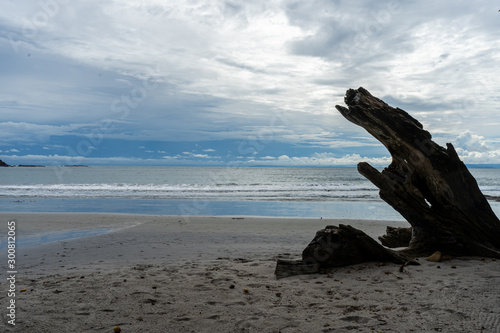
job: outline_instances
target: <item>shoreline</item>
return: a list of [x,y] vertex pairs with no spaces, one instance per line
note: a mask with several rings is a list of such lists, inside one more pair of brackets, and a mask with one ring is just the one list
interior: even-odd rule
[[[344,219],[385,221],[383,220],[405,221],[402,216],[386,203],[381,200],[373,201],[369,200],[309,201],[250,201],[172,200],[101,198],[95,199],[81,198],[77,199],[17,198],[0,198],[0,204],[3,212],[19,213],[23,212],[30,213],[88,213],[111,214],[155,215],[166,216],[214,216],[227,217],[236,216],[289,218],[320,219]],[[500,217],[500,202],[494,201],[489,201],[490,207]]]
[[0,198],[0,204],[5,212],[43,212],[50,213],[54,212],[67,213],[77,212],[86,213],[111,213],[161,215],[176,216],[180,215],[195,216],[268,216],[286,218],[290,217],[307,218],[338,218],[384,220],[404,220],[401,216],[388,205],[381,200],[371,201],[351,201],[347,200],[331,201],[234,201],[191,199],[180,200],[115,198]]
[[[215,332],[412,332],[431,331],[454,332],[477,331],[497,332],[500,325],[500,261],[477,258],[462,258],[436,263],[420,258],[421,266],[409,266],[399,273],[399,265],[391,264],[367,263],[334,269],[328,274],[303,275],[276,280],[274,270],[277,258],[293,259],[298,257],[317,231],[329,224],[350,224],[374,236],[385,231],[385,225],[405,225],[400,221],[381,221],[334,219],[301,219],[194,216],[185,222],[181,216],[80,213],[0,213],[1,221],[15,219],[19,237],[71,230],[87,230],[104,226],[111,228],[110,232],[93,236],[60,240],[37,245],[18,247],[16,255],[16,327],[9,326],[5,318],[0,325],[5,331],[68,332],[111,332],[116,325],[124,332]],[[0,293],[0,303],[6,305],[9,300],[7,293]]]
[[[407,226],[407,222],[336,219],[316,219],[236,216],[230,217],[196,216],[166,216],[162,215],[82,213],[5,213],[1,212],[0,219],[5,222],[16,220],[18,251],[24,265],[25,274],[35,273],[42,269],[41,262],[45,271],[60,269],[76,268],[93,269],[93,265],[100,266],[106,265],[115,267],[124,264],[134,264],[149,260],[155,263],[163,261],[174,262],[181,260],[202,258],[213,259],[226,252],[243,256],[257,257],[265,254],[271,256],[286,252],[300,254],[303,249],[313,238],[317,231],[331,224],[350,224],[361,229],[374,238],[385,233],[386,226]],[[97,230],[103,231],[96,234],[85,234]],[[0,248],[6,249],[5,241],[0,244]]]

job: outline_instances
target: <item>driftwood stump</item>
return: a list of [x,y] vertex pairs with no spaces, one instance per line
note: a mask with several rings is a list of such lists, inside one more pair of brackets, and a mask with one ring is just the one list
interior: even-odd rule
[[344,225],[340,224],[339,226],[329,226],[317,232],[314,238],[303,251],[302,256],[302,260],[296,261],[289,261],[279,260],[276,267],[275,274],[278,278],[301,274],[317,273],[328,268],[346,266],[369,261],[386,262],[390,261],[401,265],[414,264],[418,264],[418,262],[414,261],[408,256],[384,247],[360,230],[348,225]]
[[390,248],[408,247],[411,241],[412,235],[412,228],[396,227],[386,226],[386,234],[382,236],[378,237],[378,238],[383,245]]
[[[480,191],[476,181],[465,165],[459,158],[452,144],[448,143],[446,149],[432,141],[430,133],[424,130],[422,124],[401,109],[392,107],[372,95],[364,88],[347,90],[345,101],[348,107],[336,106],[337,110],[348,120],[364,128],[387,148],[392,157],[392,163],[381,172],[365,162],[358,163],[358,171],[380,189],[380,197],[402,215],[412,226],[411,238],[406,249],[395,253],[407,260],[414,256],[427,256],[437,251],[452,256],[461,256],[470,255],[500,258],[500,220],[496,217],[484,195]],[[318,267],[333,267],[358,263],[360,257],[365,261],[373,260],[372,253],[384,253],[374,244],[386,249],[357,229],[355,238],[347,237],[337,238],[330,247],[331,258],[321,259],[327,254],[312,256]],[[303,253],[303,260],[296,264],[303,265],[312,260],[310,255],[315,251],[314,239]],[[365,255],[349,259],[341,249],[350,248],[354,243],[357,251]],[[398,261],[391,257],[382,257],[386,260]]]

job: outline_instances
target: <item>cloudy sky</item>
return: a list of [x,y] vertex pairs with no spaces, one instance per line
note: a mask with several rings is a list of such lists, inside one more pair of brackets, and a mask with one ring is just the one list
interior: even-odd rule
[[167,165],[254,165],[317,166],[352,165],[363,159],[376,164],[388,165],[388,151],[362,129],[346,121],[333,107],[342,103],[346,89],[364,87],[393,106],[401,107],[422,122],[438,143],[452,142],[466,163],[500,163],[500,6],[493,1],[457,0],[453,1],[283,0],[250,1],[234,0],[94,0],[79,1],[57,0],[0,0],[0,158],[10,164]]

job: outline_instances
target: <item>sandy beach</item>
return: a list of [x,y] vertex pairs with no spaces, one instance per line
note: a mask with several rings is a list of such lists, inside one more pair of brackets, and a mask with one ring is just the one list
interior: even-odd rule
[[[350,224],[375,237],[384,233],[386,225],[401,226],[405,222],[393,221],[258,218],[252,217],[194,217],[76,213],[0,213],[4,226],[10,221],[16,221],[15,297],[8,296],[9,281],[3,278],[0,299],[4,313],[1,325],[3,331],[30,332],[113,332],[114,327],[119,326],[122,332],[426,332],[500,332],[500,262],[482,258],[458,258],[436,263],[419,258],[421,266],[408,266],[402,273],[396,264],[367,263],[332,270],[329,274],[307,275],[276,279],[273,273],[277,258],[293,259],[300,257],[301,252],[317,231],[327,225]],[[9,277],[7,263],[7,227],[1,239],[3,276]],[[11,299],[15,299],[15,326],[8,324],[7,308]]]

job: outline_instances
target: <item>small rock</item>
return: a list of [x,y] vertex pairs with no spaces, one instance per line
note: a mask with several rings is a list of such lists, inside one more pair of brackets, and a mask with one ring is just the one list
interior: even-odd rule
[[442,257],[442,255],[440,251],[436,251],[436,252],[432,254],[432,255],[425,259],[428,261],[435,262],[440,262]]

